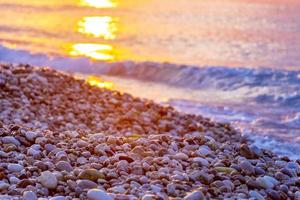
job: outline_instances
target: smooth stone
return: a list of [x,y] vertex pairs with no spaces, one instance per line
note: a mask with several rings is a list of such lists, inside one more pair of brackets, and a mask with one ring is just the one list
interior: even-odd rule
[[265,176],[263,177],[259,177],[256,179],[260,186],[266,189],[271,189],[276,185],[279,183],[275,178],[269,176]]
[[76,182],[79,188],[80,187],[82,189],[88,189],[97,188],[98,186],[96,183],[90,180],[77,180]]
[[212,151],[211,150],[208,146],[204,145],[205,146],[200,146],[197,152],[199,152],[197,153],[203,156],[206,156],[210,154],[211,154]]
[[86,179],[94,181],[97,181],[99,179],[103,179],[105,178],[104,174],[94,169],[85,169],[87,170],[83,170],[78,176],[79,179]]
[[90,144],[88,142],[81,140],[80,140],[77,142],[77,146],[81,148],[84,147],[86,147]]
[[150,194],[146,194],[140,199],[143,200],[154,200],[158,199],[157,196]]
[[13,144],[17,146],[20,146],[21,144],[17,139],[11,136],[6,136],[2,138],[2,142],[5,144]]
[[110,136],[108,137],[106,142],[108,143],[106,144],[116,145],[117,139],[117,138],[113,136]]
[[257,200],[265,200],[265,198],[258,192],[253,190],[249,192],[249,196]]
[[56,169],[60,171],[65,171],[69,172],[73,171],[73,168],[69,162],[65,161],[58,161],[60,162],[56,163]]
[[220,173],[224,173],[229,174],[233,172],[237,172],[237,170],[233,168],[227,167],[215,167],[214,170]]
[[92,189],[87,192],[87,196],[89,200],[113,200],[113,198],[104,191],[99,189]]
[[239,166],[240,166],[240,167],[246,174],[250,175],[255,173],[255,169],[252,164],[248,161],[244,160],[246,161],[242,161]]
[[4,190],[8,188],[9,188],[10,185],[7,183],[3,181],[0,181],[0,191]]
[[195,191],[187,195],[182,199],[186,200],[204,200],[205,198],[204,194],[200,191]]
[[25,134],[26,139],[30,141],[34,141],[35,139],[38,135],[36,132],[31,131],[27,131]]
[[64,134],[71,138],[75,138],[79,136],[79,133],[76,131],[65,131]]
[[83,164],[87,163],[87,159],[84,157],[79,157],[76,162],[79,164]]
[[205,159],[200,157],[195,157],[197,158],[193,158],[193,162],[200,164],[201,166],[205,166],[208,167],[209,166],[209,162]]
[[180,160],[188,160],[189,159],[188,155],[187,155],[183,153],[178,153],[174,155],[174,158]]
[[40,151],[38,150],[32,149],[34,148],[30,148],[27,150],[27,154],[33,156],[39,155],[40,153]]
[[19,172],[23,170],[24,168],[22,165],[18,164],[9,164],[7,168],[9,170],[7,171],[14,172]]
[[294,200],[295,199],[296,200],[300,200],[300,191],[299,191],[295,192]]
[[55,189],[57,186],[58,182],[57,178],[54,174],[49,171],[45,171],[43,172],[42,172],[40,177],[38,177],[39,182],[45,187],[49,189]]
[[52,197],[48,200],[67,200],[67,198],[63,196],[54,196],[56,197]]
[[25,191],[23,194],[23,200],[37,200],[38,199],[36,194],[32,191]]
[[50,152],[56,149],[56,148],[57,147],[52,144],[46,144],[44,148],[45,148],[46,151]]
[[18,177],[13,176],[9,178],[9,182],[12,184],[16,184],[20,182],[20,179],[16,178]]

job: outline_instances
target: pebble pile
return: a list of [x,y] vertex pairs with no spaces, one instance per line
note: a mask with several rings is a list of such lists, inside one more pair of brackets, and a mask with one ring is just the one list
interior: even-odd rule
[[201,116],[181,114],[170,107],[163,107],[151,101],[139,99],[130,95],[91,86],[81,80],[77,80],[69,75],[46,68],[36,68],[26,65],[0,65],[0,199],[51,200],[85,199],[92,200],[165,200],[243,199],[261,200],[266,199],[291,199],[300,200],[300,161],[292,161],[287,157],[280,157],[266,150],[259,149],[252,145],[228,124],[217,123]]

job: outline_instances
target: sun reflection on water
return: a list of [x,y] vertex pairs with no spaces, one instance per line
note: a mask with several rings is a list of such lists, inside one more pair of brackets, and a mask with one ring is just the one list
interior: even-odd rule
[[114,55],[114,50],[112,46],[110,45],[103,44],[85,43],[79,43],[73,45],[70,51],[70,55],[73,56],[85,56],[96,60],[100,60],[109,61],[114,60],[115,56]]
[[105,81],[98,77],[94,76],[88,76],[86,81],[87,81],[88,84],[92,86],[95,86],[101,88],[105,88],[111,90],[115,87],[114,86],[113,82],[111,82]]
[[81,0],[81,5],[89,6],[97,8],[113,8],[117,6],[117,3],[115,1],[111,0]]
[[99,16],[95,16],[97,17],[85,17],[80,21],[78,23],[78,32],[96,37],[101,37],[105,39],[106,40],[112,40],[116,38],[116,34],[117,28],[115,21],[116,20],[109,16],[105,16],[101,17]]

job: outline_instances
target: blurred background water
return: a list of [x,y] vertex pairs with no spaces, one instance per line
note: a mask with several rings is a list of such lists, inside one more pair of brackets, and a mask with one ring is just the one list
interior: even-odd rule
[[90,75],[101,75],[107,82],[113,82],[116,89],[173,106],[182,112],[201,114],[216,120],[230,122],[253,140],[256,145],[273,150],[277,153],[295,158],[300,158],[300,17],[300,2],[295,0],[178,0],[27,0],[0,0],[0,62],[26,63],[42,66],[48,66],[74,73],[84,74],[90,80],[102,87],[107,86],[98,78],[91,78]]

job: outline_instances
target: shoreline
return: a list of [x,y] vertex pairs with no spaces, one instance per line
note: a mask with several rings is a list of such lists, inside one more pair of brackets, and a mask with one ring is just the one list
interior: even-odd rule
[[292,161],[287,157],[279,157],[269,151],[256,148],[250,144],[228,124],[217,123],[201,116],[182,114],[169,107],[164,107],[147,100],[141,100],[130,95],[91,86],[66,74],[45,68],[36,68],[26,65],[0,65],[1,102],[0,129],[1,144],[0,155],[0,192],[10,198],[22,198],[71,199],[160,199],[222,199],[226,198],[253,199],[300,199],[300,160]]

